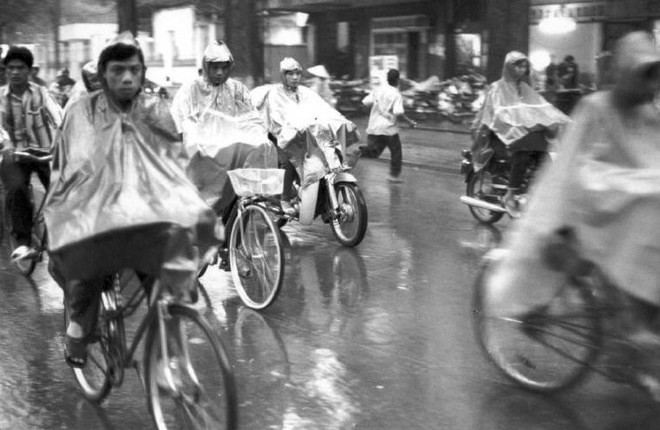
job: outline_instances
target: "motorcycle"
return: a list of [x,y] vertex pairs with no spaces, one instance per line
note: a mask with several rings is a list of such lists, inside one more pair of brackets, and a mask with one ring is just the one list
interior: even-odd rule
[[[460,196],[460,201],[467,205],[472,215],[480,222],[488,224],[493,224],[501,219],[506,214],[512,216],[507,210],[504,204],[504,198],[508,189],[511,164],[509,157],[506,152],[506,148],[492,149],[492,154],[481,168],[476,168],[473,151],[469,150],[462,150],[461,173],[466,184],[466,195]],[[527,201],[526,194],[540,165],[547,154],[539,152],[532,157],[525,173],[518,200],[520,205],[523,209]]]
[[297,142],[306,142],[307,150],[302,162],[303,180],[298,179],[294,185],[298,192],[298,198],[294,205],[295,211],[291,214],[284,213],[280,226],[291,220],[295,220],[304,225],[310,225],[319,215],[325,224],[329,224],[335,237],[343,246],[354,247],[362,241],[366,233],[368,222],[368,212],[366,202],[354,175],[349,172],[350,168],[344,161],[343,142],[347,133],[345,123],[334,133],[329,133],[321,127],[313,125],[298,133]]

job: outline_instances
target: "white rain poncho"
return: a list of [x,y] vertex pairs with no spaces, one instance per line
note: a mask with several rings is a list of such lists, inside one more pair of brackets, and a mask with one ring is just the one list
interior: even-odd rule
[[303,187],[321,178],[330,168],[328,155],[337,147],[343,152],[347,146],[360,140],[356,125],[333,108],[311,89],[301,86],[294,91],[287,90],[283,84],[273,84],[254,88],[252,92],[253,102],[264,118],[270,131],[275,137],[279,146],[286,152],[301,178]]
[[226,171],[238,168],[277,168],[277,153],[273,145],[268,139],[268,131],[258,112],[253,108],[247,86],[231,78],[219,85],[212,85],[206,77],[209,62],[232,62],[233,58],[225,45],[214,42],[205,50],[203,62],[204,76],[184,86],[177,92],[172,105],[172,112],[179,131],[183,133],[185,146],[191,160],[187,168],[188,175],[201,192],[208,204],[212,205],[217,213],[225,214],[235,196]]

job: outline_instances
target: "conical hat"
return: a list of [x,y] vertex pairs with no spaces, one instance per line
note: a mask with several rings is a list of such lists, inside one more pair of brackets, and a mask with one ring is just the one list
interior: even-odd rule
[[317,65],[307,69],[307,73],[308,72],[313,75],[322,78],[328,79],[331,77],[330,76],[326,68],[322,65]]
[[203,55],[203,62],[234,62],[233,57],[230,51],[226,45],[222,42],[212,41],[206,48]]

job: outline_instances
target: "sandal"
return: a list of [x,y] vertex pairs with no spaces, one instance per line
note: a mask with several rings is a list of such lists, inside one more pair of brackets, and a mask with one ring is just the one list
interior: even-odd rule
[[65,361],[70,367],[77,368],[81,368],[85,367],[87,360],[87,340],[84,338],[75,338],[65,335],[64,348]]

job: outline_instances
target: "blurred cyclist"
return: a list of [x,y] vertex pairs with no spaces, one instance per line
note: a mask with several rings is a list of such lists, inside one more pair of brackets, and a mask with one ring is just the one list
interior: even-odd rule
[[[659,325],[660,291],[660,231],[659,225],[660,201],[660,114],[655,99],[660,89],[660,54],[651,35],[644,32],[634,32],[625,36],[616,43],[613,60],[616,79],[612,90],[597,92],[581,100],[574,111],[573,120],[561,138],[562,146],[554,163],[549,164],[536,183],[526,213],[514,227],[503,246],[511,250],[502,267],[507,281],[500,286],[502,292],[524,284],[528,290],[531,281],[538,282],[547,291],[553,282],[559,286],[562,280],[546,270],[540,251],[558,229],[567,227],[574,231],[584,256],[595,263],[622,293],[619,303],[628,307],[619,323],[625,338],[630,340],[619,368],[628,369],[633,361],[650,361],[649,373],[634,375],[636,382],[647,388],[656,399],[660,401],[660,384],[655,366],[660,349]],[[516,300],[524,291],[519,290],[514,293],[507,293],[508,301]]]
[[30,81],[31,69],[33,65],[33,56],[30,50],[24,47],[11,46],[3,60],[7,70],[8,84],[0,88],[0,113],[2,117],[2,126],[9,134],[10,145],[5,148],[0,166],[0,176],[6,191],[6,208],[11,218],[13,229],[12,233],[19,244],[10,257],[15,260],[23,258],[30,254],[32,225],[34,207],[31,199],[29,186],[32,173],[36,173],[44,188],[48,189],[49,183],[50,169],[48,164],[25,159],[16,159],[11,155],[15,150],[30,151],[46,151],[50,150],[53,137],[62,120],[62,111],[58,104],[52,99],[47,89]]

